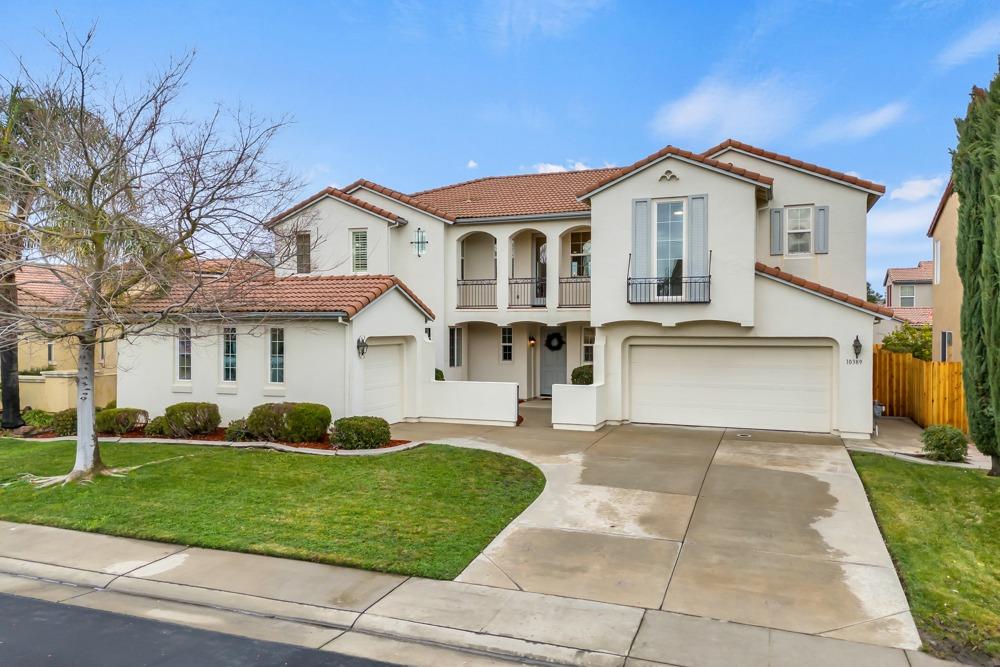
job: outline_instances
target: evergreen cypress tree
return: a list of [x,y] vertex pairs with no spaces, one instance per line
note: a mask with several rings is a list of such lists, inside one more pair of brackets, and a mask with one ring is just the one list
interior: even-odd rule
[[998,169],[1000,153],[1000,75],[992,81],[989,91],[973,88],[966,119],[956,119],[959,141],[953,156],[953,183],[959,198],[959,223],[957,243],[958,271],[963,283],[963,300],[961,312],[961,325],[966,403],[971,438],[979,450],[992,457],[992,475],[1000,475],[1000,435],[995,415],[1000,414],[1000,256],[1000,232],[997,228],[1000,209],[1000,173]]

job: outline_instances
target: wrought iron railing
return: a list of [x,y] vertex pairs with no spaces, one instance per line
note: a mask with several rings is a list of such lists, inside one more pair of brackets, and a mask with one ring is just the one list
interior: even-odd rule
[[710,276],[683,276],[671,277],[640,278],[627,278],[627,299],[629,303],[636,304],[671,303],[710,303]]
[[546,307],[546,278],[509,278],[509,308],[518,308]]
[[559,280],[559,307],[589,307],[591,295],[591,277],[561,277]]
[[457,308],[496,308],[497,302],[496,292],[497,280],[493,279],[465,279],[457,281]]

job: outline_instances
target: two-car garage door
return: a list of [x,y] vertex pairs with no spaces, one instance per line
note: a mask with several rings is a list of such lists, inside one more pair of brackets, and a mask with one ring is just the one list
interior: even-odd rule
[[713,345],[635,345],[630,347],[629,388],[630,418],[631,422],[826,432],[831,428],[832,384],[832,347]]

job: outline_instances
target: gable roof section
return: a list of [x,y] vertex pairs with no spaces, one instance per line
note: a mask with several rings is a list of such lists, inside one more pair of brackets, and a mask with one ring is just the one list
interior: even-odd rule
[[870,209],[874,204],[885,192],[885,186],[856,176],[824,167],[738,141],[730,138],[702,153],[703,156],[714,158],[727,150],[735,150],[756,157],[818,175],[870,193],[868,208]]
[[897,284],[917,284],[930,283],[933,281],[934,269],[934,262],[931,260],[918,261],[917,267],[890,268],[887,270],[885,279],[883,285],[890,283]]
[[933,322],[933,308],[917,307],[911,308],[894,308],[894,314],[896,318],[910,323],[914,325],[931,325]]
[[769,187],[773,184],[773,178],[721,161],[669,145],[660,150],[628,166],[618,169],[604,178],[578,192],[578,199],[583,200],[633,173],[668,157],[675,157],[694,164],[707,167],[721,172],[728,175],[752,182],[760,186]]
[[761,262],[755,262],[755,270],[758,274],[767,276],[839,302],[852,307],[866,311],[872,315],[892,318],[894,314],[893,309],[878,304],[874,304],[867,301],[802,278],[777,268],[766,265]]
[[337,188],[328,187],[301,201],[267,221],[266,226],[271,227],[283,219],[303,210],[313,204],[327,197],[335,198],[393,224],[401,225],[407,223],[405,218],[353,196]]
[[950,178],[942,195],[927,232],[927,237],[932,237],[938,223],[938,222],[949,199],[954,192],[953,180]]
[[458,219],[469,219],[514,216],[547,215],[565,213],[589,213],[589,206],[576,198],[577,193],[617,171],[617,167],[597,169],[549,173],[486,177],[418,192],[411,195],[413,199],[446,212]]
[[47,266],[36,264],[24,264],[15,271],[15,281],[17,289],[18,306],[27,309],[73,311],[77,310],[83,305],[78,296],[82,286],[74,277],[69,267],[60,265],[54,266]]
[[433,216],[451,222],[456,220],[455,215],[413,197],[365,179],[359,179],[342,189],[349,195],[361,188],[367,189]]

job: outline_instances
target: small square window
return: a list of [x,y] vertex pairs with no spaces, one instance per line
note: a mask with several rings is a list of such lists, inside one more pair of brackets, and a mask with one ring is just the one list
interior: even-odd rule
[[900,307],[916,307],[915,296],[915,285],[900,285]]

